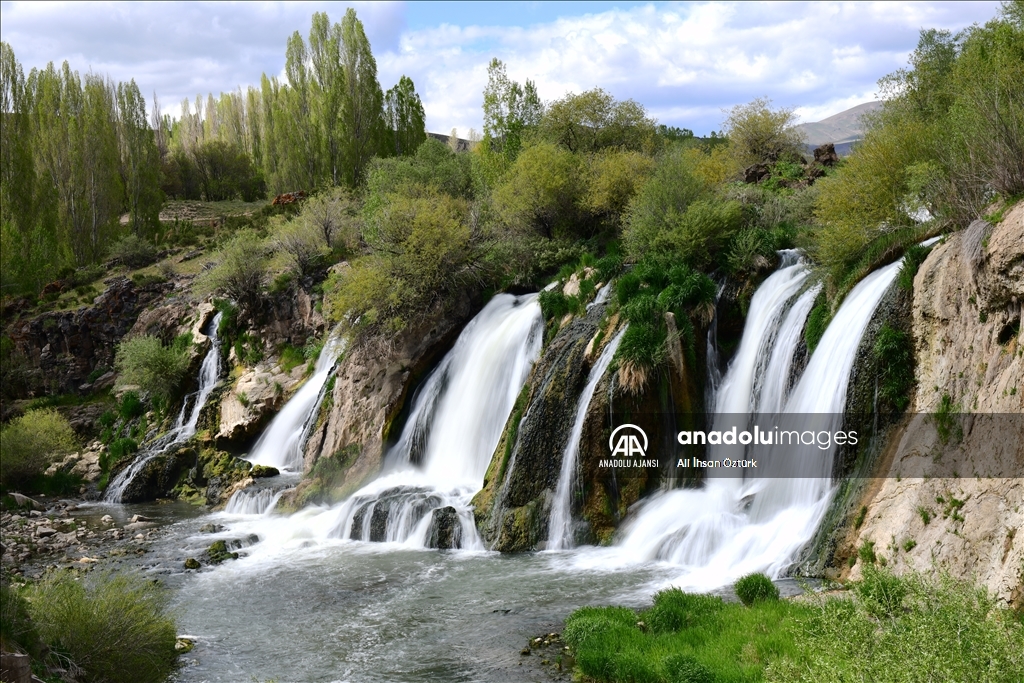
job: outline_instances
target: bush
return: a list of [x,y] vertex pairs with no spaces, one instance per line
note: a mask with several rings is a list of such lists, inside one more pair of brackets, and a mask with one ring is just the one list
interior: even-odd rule
[[627,253],[637,259],[655,251],[655,245],[660,235],[667,234],[675,229],[681,216],[685,214],[688,207],[708,190],[706,183],[695,174],[692,161],[681,146],[674,146],[660,156],[651,178],[641,188],[629,203],[624,215],[624,240]]
[[758,98],[747,104],[735,106],[730,110],[725,122],[726,131],[732,153],[743,166],[755,164],[774,164],[780,161],[793,161],[802,159],[802,134],[795,127],[797,118],[792,109],[772,110],[770,99]]
[[764,573],[752,573],[741,578],[734,584],[734,589],[741,602],[748,607],[759,602],[777,601],[779,597],[779,590]]
[[908,292],[912,292],[914,279],[920,266],[925,261],[932,248],[916,244],[907,249],[904,255],[904,259],[899,271],[897,278],[897,282],[899,287]]
[[0,586],[0,646],[4,652],[20,652],[29,654],[37,659],[42,648],[38,635],[29,615],[27,603],[19,592],[9,586],[8,581],[1,581]]
[[55,460],[71,452],[77,446],[77,439],[68,421],[54,409],[30,410],[0,429],[0,483],[6,489],[25,486],[41,474]]
[[[124,340],[118,346],[115,362],[119,375],[118,383],[123,386],[138,386],[143,392],[163,400],[169,400],[176,395],[187,373],[190,361],[186,346],[181,343],[165,347],[157,337],[147,335]],[[122,401],[122,412],[126,406]]]
[[131,233],[112,244],[109,251],[109,256],[120,261],[124,265],[132,269],[140,268],[150,264],[156,259],[156,250],[150,242]]
[[909,405],[909,395],[915,383],[915,363],[913,341],[909,333],[893,328],[887,322],[879,329],[874,348],[874,353],[878,367],[879,389],[879,398],[893,406],[900,413]]
[[[130,420],[145,414],[145,406],[135,391],[129,391],[124,393],[118,405],[118,414],[124,420]],[[112,427],[116,418],[109,410],[101,418],[103,426],[108,427]]]
[[108,683],[143,683],[164,681],[174,668],[176,629],[173,619],[167,614],[165,597],[153,585],[138,578],[122,575],[95,578],[90,582],[79,581],[70,575],[62,573],[46,579],[32,590],[29,611],[41,638],[51,650],[68,658],[74,670],[80,671],[84,680]]
[[231,299],[245,312],[251,315],[260,309],[261,296],[268,279],[268,260],[270,251],[256,232],[246,229],[238,231],[216,255],[217,265],[197,278],[194,288],[199,297],[214,294],[224,295]]

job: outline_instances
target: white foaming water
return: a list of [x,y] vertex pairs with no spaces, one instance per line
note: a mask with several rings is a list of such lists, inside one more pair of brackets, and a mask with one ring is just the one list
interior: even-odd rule
[[737,414],[750,412],[756,408],[753,404],[754,388],[758,363],[771,341],[781,316],[788,302],[802,287],[808,275],[807,267],[798,261],[799,255],[795,250],[782,251],[782,266],[762,283],[752,298],[740,345],[718,390],[715,412]]
[[265,541],[252,549],[253,556],[272,555],[312,543],[330,544],[346,540],[378,541],[413,548],[427,548],[435,509],[454,507],[461,529],[461,548],[469,550],[484,550],[474,524],[470,500],[482,486],[486,470],[517,398],[542,347],[543,321],[536,295],[516,296],[500,293],[466,326],[453,347],[417,393],[402,435],[387,457],[389,471],[351,496],[348,500],[330,508],[312,506],[289,517],[265,516],[240,526],[243,530],[256,532]]
[[345,340],[335,331],[327,340],[316,362],[314,373],[278,413],[260,437],[247,459],[255,465],[274,467],[282,471],[301,471],[303,464],[303,448],[317,410],[323,401],[326,384],[338,358],[345,349]]
[[761,387],[758,398],[757,411],[763,414],[772,414],[782,412],[785,406],[789,384],[794,352],[800,340],[808,315],[821,288],[820,284],[816,285],[799,296],[786,313],[778,329],[769,359],[761,378]]
[[[725,585],[747,573],[762,571],[777,579],[817,528],[830,500],[833,447],[786,448],[785,458],[796,458],[803,477],[749,480],[712,478],[703,489],[674,490],[654,497],[640,507],[618,545],[608,552],[580,556],[579,565],[600,563],[626,565],[642,561],[659,560],[683,567],[683,573],[670,583],[693,590],[709,590]],[[765,376],[777,378],[763,384],[760,399],[768,407],[783,405],[786,413],[806,414],[820,413],[834,430],[841,426],[848,382],[857,348],[877,305],[899,270],[899,261],[868,276],[850,292],[822,338],[791,395],[784,400],[785,380],[800,335],[792,330],[801,328],[815,294],[807,292],[784,315],[787,305],[800,289],[791,282],[797,266],[785,267],[763,283],[753,299],[740,348],[722,384],[717,402],[716,429],[720,420],[730,424],[750,410],[758,355],[768,354]],[[764,344],[779,319],[783,318],[773,344]],[[757,339],[758,352],[747,354],[748,340],[752,346]]]
[[262,515],[271,512],[276,505],[284,491],[266,488],[255,490],[244,489],[234,492],[225,507],[224,512],[233,515]]
[[563,453],[560,475],[554,498],[549,526],[549,537],[547,549],[556,550],[572,547],[573,543],[574,529],[571,507],[571,495],[578,486],[578,475],[577,466],[580,442],[584,425],[586,414],[597,385],[607,369],[617,349],[625,331],[625,326],[606,346],[590,371],[587,384],[578,401],[572,431]]
[[218,334],[222,313],[217,313],[210,324],[210,348],[203,360],[199,374],[199,387],[197,392],[186,397],[176,420],[175,426],[142,453],[109,484],[104,495],[104,502],[120,503],[124,493],[130,483],[150,460],[191,438],[195,433],[199,416],[218,380],[220,367],[220,346]]

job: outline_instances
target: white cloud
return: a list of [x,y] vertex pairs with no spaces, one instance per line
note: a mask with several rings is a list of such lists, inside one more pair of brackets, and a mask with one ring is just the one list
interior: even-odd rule
[[[386,90],[403,74],[411,76],[424,100],[431,131],[480,129],[482,92],[490,57],[502,58],[516,80],[534,79],[543,98],[555,99],[567,93],[601,86],[620,98],[633,97],[664,123],[689,127],[700,133],[720,127],[723,109],[759,96],[769,96],[777,105],[795,107],[803,119],[813,121],[874,97],[876,79],[904,65],[922,27],[957,29],[995,16],[999,3],[893,3],[889,2],[743,3],[710,2],[657,4],[589,13],[583,4],[578,15],[530,26],[462,26],[451,23],[414,31],[406,30],[403,3],[355,3],[377,56],[381,84]],[[334,3],[180,4],[114,4],[110,5],[3,3],[2,35],[26,66],[40,66],[49,60],[69,59],[75,69],[105,71],[116,79],[136,78],[145,94],[156,89],[165,105],[212,90],[216,92],[258,82],[260,73],[279,74],[283,68],[285,39],[294,29],[307,33],[312,12],[325,9],[337,21],[345,7]]]

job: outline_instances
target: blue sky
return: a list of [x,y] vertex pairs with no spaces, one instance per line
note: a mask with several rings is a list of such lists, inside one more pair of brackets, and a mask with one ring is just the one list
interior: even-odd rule
[[795,108],[802,120],[815,121],[875,97],[877,79],[905,64],[921,28],[959,29],[995,17],[999,4],[991,2],[794,2],[736,3],[719,2],[465,3],[454,2],[134,3],[46,3],[2,2],[0,37],[11,45],[25,69],[67,59],[77,71],[98,71],[118,80],[135,79],[148,100],[155,91],[165,112],[177,114],[182,99],[258,84],[261,74],[282,75],[286,37],[296,29],[307,35],[313,11],[324,11],[338,21],[348,5],[355,7],[374,49],[382,88],[388,89],[404,74],[413,79],[426,107],[428,129],[438,132],[480,130],[482,93],[489,59],[500,57],[515,80],[533,79],[545,101],[595,87],[639,101],[662,123],[690,128],[701,134],[720,129],[724,109],[764,95],[777,105]]

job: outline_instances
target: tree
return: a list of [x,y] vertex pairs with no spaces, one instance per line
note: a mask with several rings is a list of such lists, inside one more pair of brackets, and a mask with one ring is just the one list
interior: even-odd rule
[[522,146],[524,132],[539,123],[544,110],[534,83],[528,79],[523,86],[508,78],[504,63],[494,57],[488,67],[488,82],[483,95],[484,133],[485,147],[494,147],[509,163],[515,160]]
[[304,202],[298,219],[306,224],[322,238],[322,244],[329,248],[342,247],[347,250],[354,250],[358,244],[359,234],[357,201],[347,189],[339,187],[315,195]]
[[380,148],[384,130],[383,115],[383,95],[377,77],[376,63],[362,25],[353,9],[348,8],[341,23],[341,65],[345,80],[345,88],[341,101],[341,117],[345,134],[342,157],[343,161],[341,179],[352,188],[363,179],[365,166]]
[[757,164],[773,164],[780,160],[797,159],[802,158],[802,135],[795,127],[796,117],[792,109],[772,109],[770,100],[766,98],[758,98],[747,104],[734,106],[729,112],[725,124],[731,147],[743,166]]
[[563,148],[546,142],[526,147],[520,154],[501,185],[496,188],[493,195],[496,210],[504,223],[511,227],[529,227],[537,229],[548,238],[575,227],[576,203],[583,189],[579,158]]
[[164,199],[159,186],[159,152],[155,142],[154,133],[147,124],[145,102],[134,80],[126,84],[118,84],[117,92],[122,175],[130,227],[133,233],[140,238],[155,231],[159,226],[159,212]]
[[387,91],[384,102],[385,106],[385,120],[393,142],[393,148],[386,151],[399,156],[413,154],[426,138],[424,108],[412,80],[403,75],[397,85]]
[[330,184],[337,185],[341,182],[344,159],[345,133],[341,114],[346,87],[346,77],[341,62],[342,40],[342,28],[340,24],[331,25],[326,12],[314,13],[309,38],[309,53],[312,69],[314,92],[312,101],[324,146],[324,159]]
[[690,205],[707,192],[707,186],[694,172],[692,161],[681,147],[672,147],[659,157],[651,179],[645,183],[629,203],[624,218],[624,240],[629,254],[635,258],[640,258],[653,250],[660,236],[674,230]]
[[656,129],[654,120],[647,116],[643,106],[632,100],[618,101],[604,90],[598,88],[578,94],[571,93],[549,105],[545,110],[539,126],[542,135],[547,139],[562,145],[572,152],[593,153],[605,148],[616,148],[626,150],[651,152],[655,141]]
[[69,453],[75,448],[77,440],[67,419],[54,409],[30,410],[0,429],[0,449],[4,453],[0,463],[0,481],[6,489],[26,486],[32,478],[42,474],[48,465],[56,459]]

